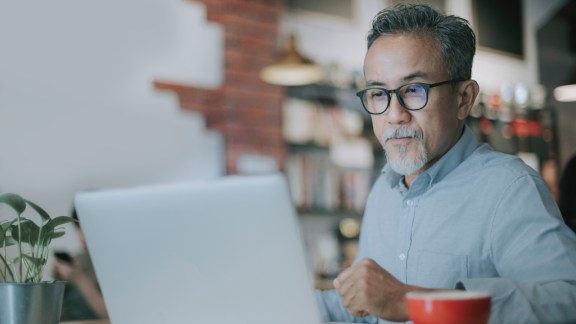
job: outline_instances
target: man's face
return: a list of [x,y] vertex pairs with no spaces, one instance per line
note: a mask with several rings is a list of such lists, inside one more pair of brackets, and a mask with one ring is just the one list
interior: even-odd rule
[[[388,162],[396,172],[413,178],[424,170],[447,151],[459,138],[459,128],[467,112],[463,113],[459,107],[458,85],[447,84],[429,89],[427,104],[422,110],[408,111],[400,105],[395,94],[393,94],[387,111],[380,115],[372,115],[373,131],[385,150]],[[392,90],[411,82],[435,83],[450,79],[441,57],[439,45],[431,38],[408,35],[381,35],[372,45],[365,56],[364,69],[368,86],[379,86]]]

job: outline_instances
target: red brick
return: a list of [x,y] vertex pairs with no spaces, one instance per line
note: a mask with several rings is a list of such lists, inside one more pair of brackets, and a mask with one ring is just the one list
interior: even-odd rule
[[232,174],[237,172],[236,162],[240,155],[246,153],[254,153],[267,155],[275,159],[282,170],[284,164],[285,150],[281,132],[281,106],[284,95],[284,88],[268,85],[260,80],[259,73],[262,68],[276,59],[278,26],[278,21],[283,9],[283,0],[202,0],[207,10],[207,18],[211,21],[223,23],[225,31],[225,77],[223,86],[219,89],[213,90],[200,89],[180,84],[173,84],[167,81],[155,81],[155,89],[175,92],[179,97],[182,109],[204,113],[207,127],[221,131],[226,141],[226,160],[227,172]]

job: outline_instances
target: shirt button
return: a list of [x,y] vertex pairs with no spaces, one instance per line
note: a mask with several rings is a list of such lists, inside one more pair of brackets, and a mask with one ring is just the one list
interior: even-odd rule
[[413,206],[413,200],[407,200],[406,203],[407,206]]
[[406,259],[406,255],[403,253],[399,255],[399,259],[403,261],[404,260]]

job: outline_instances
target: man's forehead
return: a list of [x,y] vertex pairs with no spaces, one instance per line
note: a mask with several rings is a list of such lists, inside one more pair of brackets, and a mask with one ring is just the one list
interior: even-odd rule
[[445,74],[447,70],[442,59],[441,50],[434,38],[426,37],[422,35],[404,34],[394,34],[390,35],[383,35],[376,39],[372,45],[367,51],[364,62],[364,74],[368,84],[381,85],[386,82],[407,82],[415,80],[426,80],[430,78],[434,78],[436,74]]

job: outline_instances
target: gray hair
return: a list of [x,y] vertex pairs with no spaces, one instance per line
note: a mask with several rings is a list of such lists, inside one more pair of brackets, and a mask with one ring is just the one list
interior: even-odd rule
[[443,60],[450,78],[465,80],[471,79],[472,65],[476,47],[476,38],[467,20],[453,15],[446,15],[427,5],[421,4],[401,4],[381,10],[372,21],[372,28],[367,35],[368,49],[379,36],[399,34],[429,35],[436,39],[441,48]]

